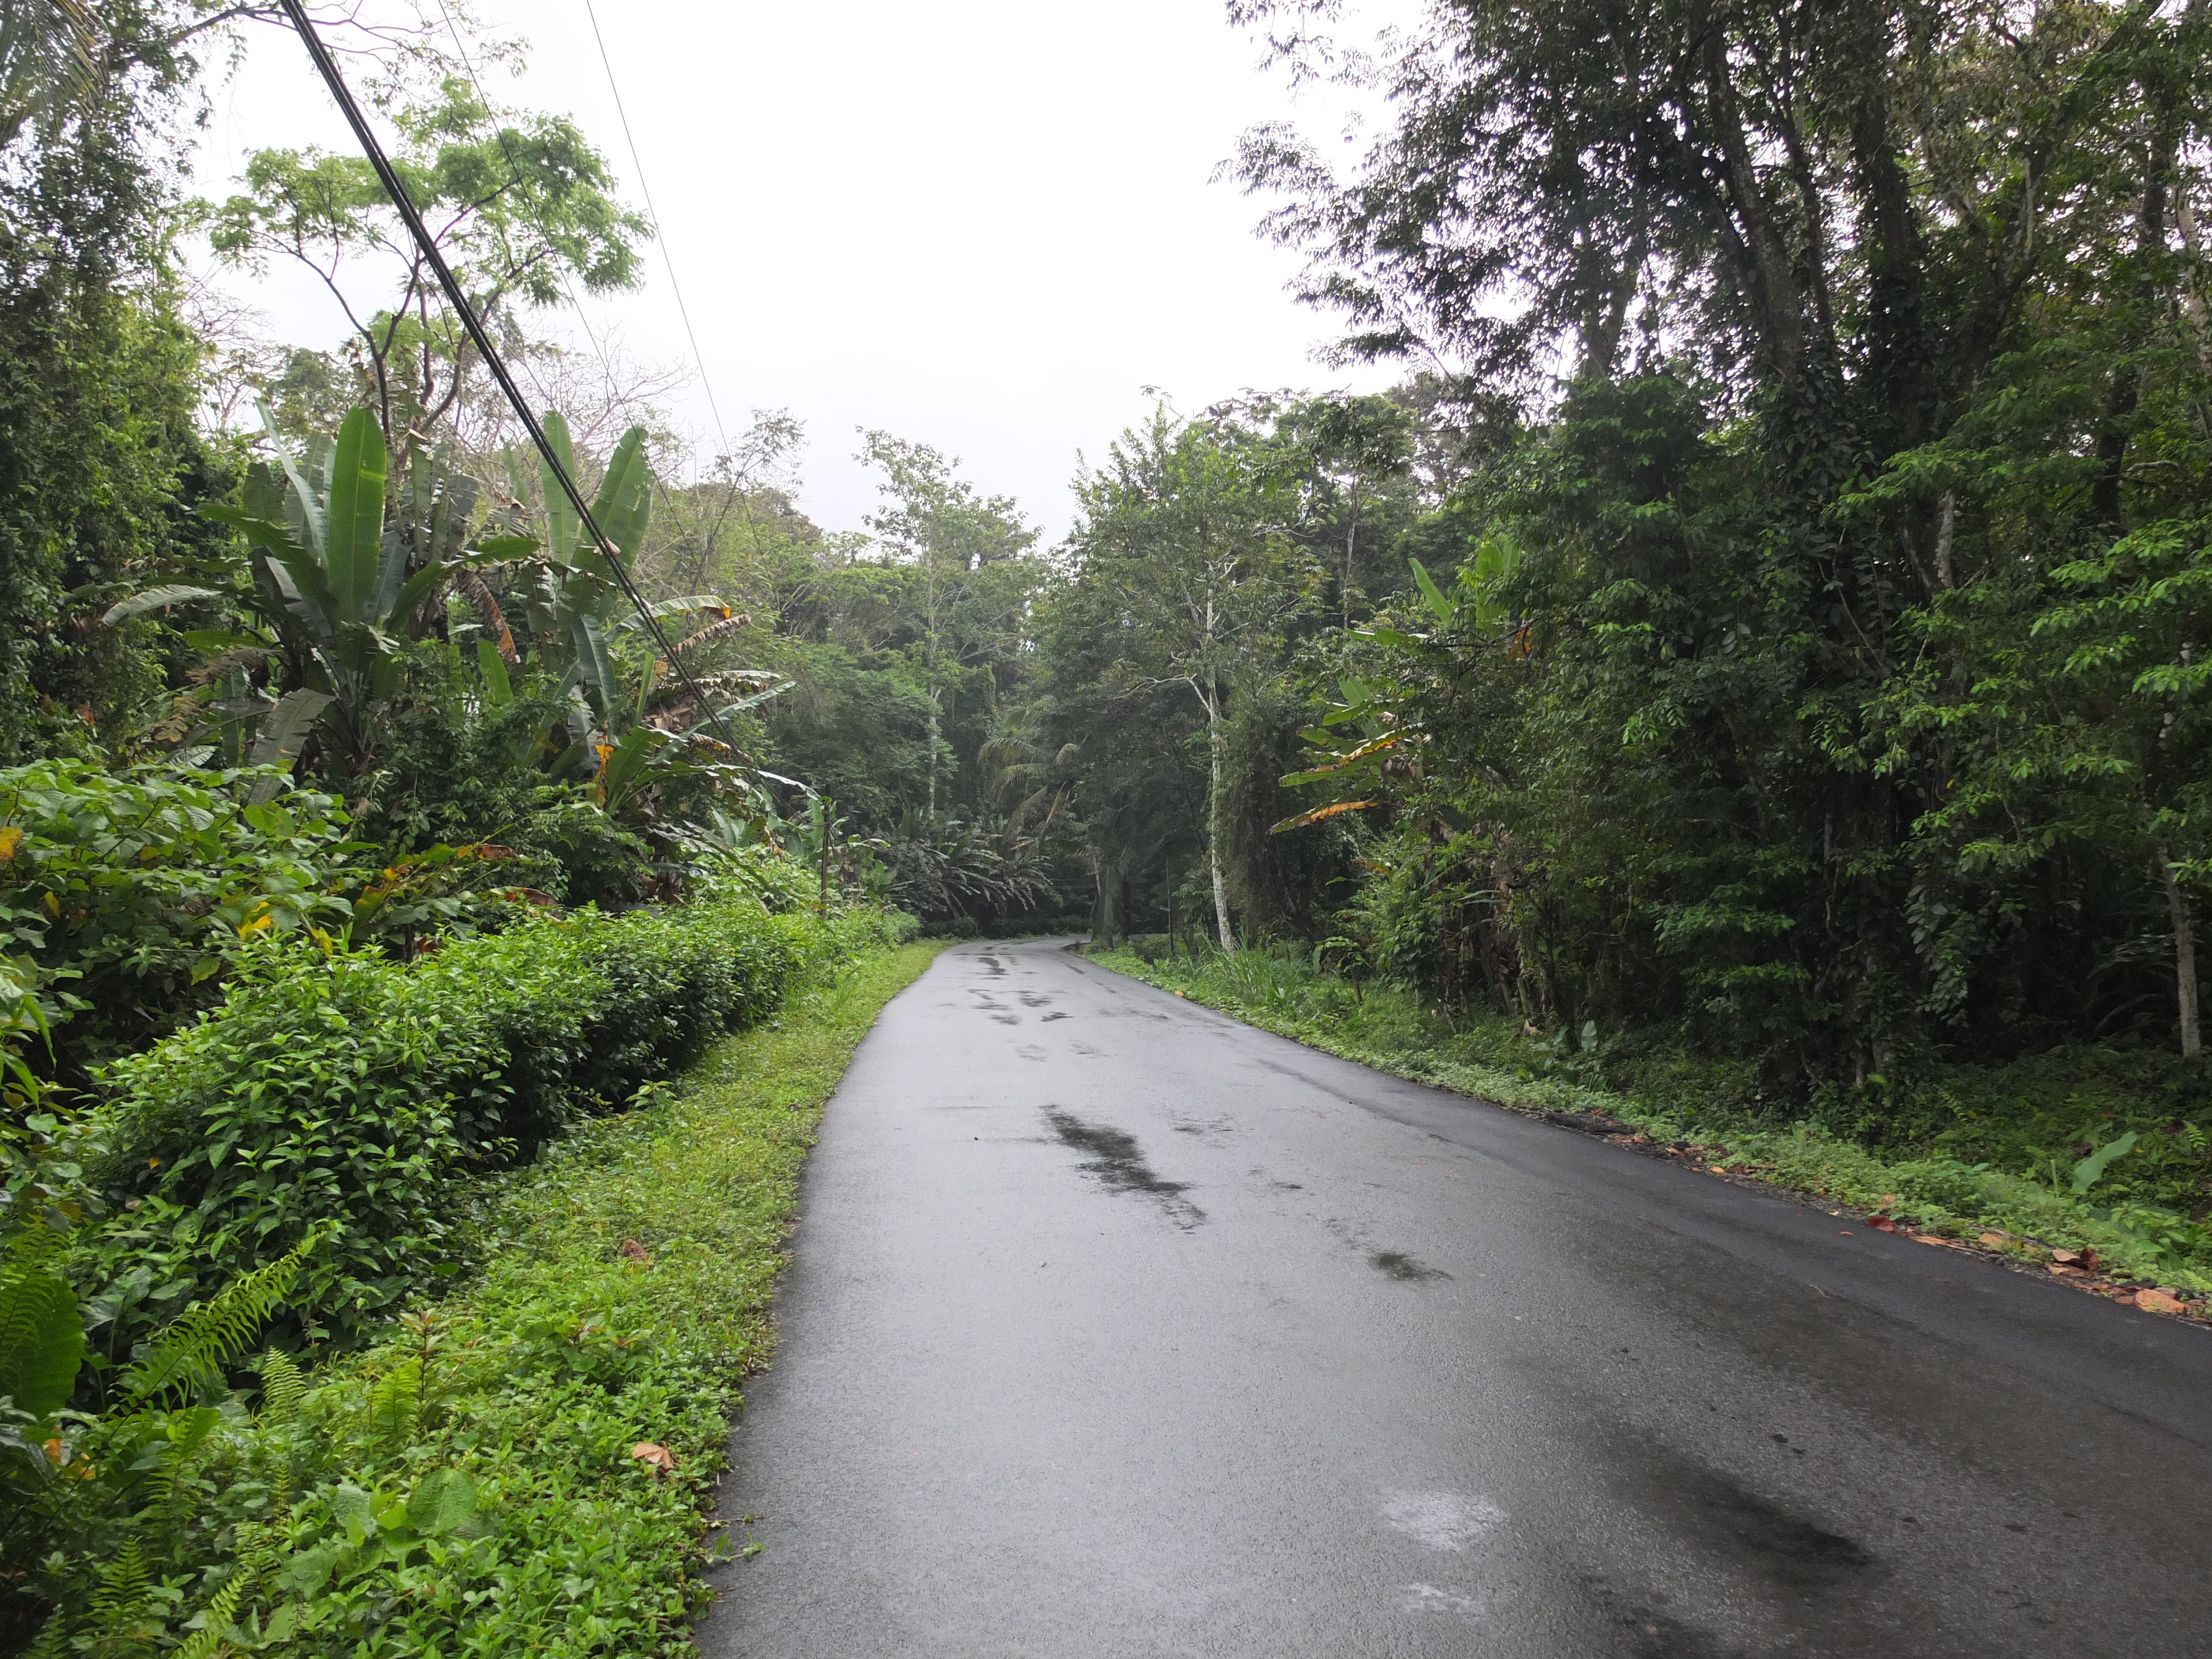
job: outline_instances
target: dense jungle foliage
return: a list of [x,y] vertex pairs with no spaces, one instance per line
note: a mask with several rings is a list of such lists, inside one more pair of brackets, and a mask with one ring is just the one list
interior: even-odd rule
[[[700,456],[659,410],[673,379],[556,343],[559,307],[638,285],[652,227],[575,123],[494,104],[477,74],[513,46],[331,10],[415,191],[607,535],[596,545],[520,429],[362,159],[301,149],[254,154],[227,200],[188,200],[179,161],[249,9],[198,0],[21,0],[0,6],[0,1027],[6,1045],[0,1325],[0,1646],[55,1654],[319,1641],[327,1651],[419,1651],[407,1574],[431,1561],[494,1561],[487,1495],[427,1448],[436,1293],[477,1284],[491,1203],[701,1054],[918,919],[938,933],[1059,929],[1206,956],[1224,1000],[1358,1033],[1375,1054],[1639,1091],[1655,1121],[1912,1160],[1935,1206],[2100,1197],[2113,1250],[2203,1265],[2212,1185],[2196,909],[2212,881],[2212,315],[2197,191],[2207,188],[2212,22],[2203,0],[1437,1],[1380,55],[1338,50],[1325,3],[1236,0],[1291,73],[1365,79],[1390,112],[1364,155],[1261,128],[1232,164],[1346,332],[1340,361],[1402,363],[1389,393],[1250,392],[1189,412],[1162,399],[1077,478],[1076,527],[1058,546],[926,442],[862,432],[881,503],[860,532],[824,531],[798,507],[799,422],[776,411]],[[221,313],[186,254],[246,278],[289,262],[325,280],[346,337],[329,351],[259,338]],[[585,1319],[560,1358],[578,1373],[646,1364]],[[551,1325],[499,1338],[552,1352]]]

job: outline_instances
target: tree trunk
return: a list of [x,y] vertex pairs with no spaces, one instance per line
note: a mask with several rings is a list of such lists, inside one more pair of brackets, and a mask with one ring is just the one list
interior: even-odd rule
[[930,709],[927,724],[928,761],[927,767],[927,820],[933,832],[938,823],[938,779],[940,713],[937,692],[933,686],[929,694]]
[[2195,1056],[2201,1049],[2201,1028],[2192,920],[2187,895],[2179,882],[2164,841],[2154,843],[2154,854],[2168,904],[2177,977],[2177,998],[2181,1050],[2185,1057]]
[[1226,737],[1221,719],[1218,689],[1206,700],[1210,757],[1208,856],[1218,938],[1223,954],[1234,956],[1237,947],[1231,927],[1222,857],[1224,809],[1223,780]]

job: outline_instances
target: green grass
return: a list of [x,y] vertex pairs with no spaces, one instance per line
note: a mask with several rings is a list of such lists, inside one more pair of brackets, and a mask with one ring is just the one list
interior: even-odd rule
[[799,988],[762,1024],[720,1042],[679,1080],[647,1089],[631,1110],[585,1122],[531,1164],[483,1183],[472,1224],[483,1269],[443,1300],[417,1304],[384,1341],[336,1363],[289,1403],[281,1378],[252,1400],[232,1397],[199,1451],[178,1456],[177,1523],[199,1566],[148,1587],[125,1583],[107,1601],[142,1607],[148,1637],[230,1621],[232,1647],[349,1659],[439,1655],[646,1656],[690,1651],[689,1620],[708,1597],[698,1572],[715,1548],[707,1515],[745,1378],[769,1357],[773,1291],[785,1258],[798,1181],[827,1100],[881,1008],[944,948],[931,942],[866,950],[828,982]]
[[[1170,957],[1150,942],[1094,955],[1104,965],[1358,1063],[1522,1110],[1604,1114],[1710,1164],[1756,1175],[1846,1211],[1883,1213],[1911,1230],[1972,1242],[1990,1231],[2011,1236],[1999,1249],[2025,1259],[2045,1259],[2050,1249],[2093,1249],[2114,1279],[2212,1292],[2212,1231],[2202,1220],[2212,1182],[2203,1067],[2160,1055],[2110,1049],[2064,1050],[1997,1067],[1940,1066],[1913,1084],[1828,1092],[1808,1104],[1770,1099],[1753,1068],[1614,1034],[1534,1034],[1503,1017],[1448,1018],[1400,985],[1355,986],[1292,953],[1261,950]],[[2071,1191],[2073,1170],[2085,1151],[2131,1131],[2138,1140],[2083,1197]]]

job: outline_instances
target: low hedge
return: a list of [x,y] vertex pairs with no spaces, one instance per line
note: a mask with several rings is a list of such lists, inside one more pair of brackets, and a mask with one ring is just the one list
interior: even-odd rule
[[[721,1038],[677,1084],[647,1085],[619,1112],[580,1122],[534,1159],[470,1182],[466,1236],[481,1265],[453,1286],[416,1285],[363,1344],[310,1370],[265,1343],[258,1310],[300,1293],[302,1262],[285,1257],[173,1324],[155,1346],[178,1352],[178,1333],[198,1322],[228,1363],[183,1371],[146,1356],[103,1415],[63,1425],[58,1458],[17,1462],[18,1509],[0,1579],[0,1651],[30,1644],[33,1656],[276,1652],[307,1659],[408,1659],[524,1653],[562,1659],[678,1659],[716,1536],[704,1522],[744,1379],[769,1353],[771,1297],[804,1158],[824,1102],[883,1003],[923,969],[933,950],[865,948],[904,931],[873,916],[795,920],[761,932],[757,915],[739,931],[794,947],[775,1011],[742,1035]],[[665,919],[627,919],[561,935],[619,943],[632,961],[684,959],[696,939],[670,941]],[[690,1006],[726,1008],[726,989],[678,999]],[[692,917],[707,936],[732,922]],[[338,994],[368,997],[364,978]],[[434,976],[402,976],[413,993]]]
[[351,1341],[412,1289],[462,1269],[471,1176],[524,1158],[579,1116],[623,1106],[642,1085],[679,1071],[720,1036],[773,1010],[793,984],[884,939],[891,923],[878,912],[771,915],[757,902],[736,897],[677,908],[539,916],[499,934],[457,940],[413,964],[297,938],[260,945],[240,962],[219,1006],[150,1049],[107,1068],[103,1186],[116,1202],[112,1218],[80,1252],[75,1275],[94,1315],[95,1364],[118,1362],[179,1309],[316,1237],[290,1301],[302,1337]]

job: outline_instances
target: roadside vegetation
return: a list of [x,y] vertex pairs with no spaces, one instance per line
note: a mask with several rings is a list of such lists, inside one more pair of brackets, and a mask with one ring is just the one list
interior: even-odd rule
[[1878,1227],[1991,1252],[2160,1312],[2212,1317],[2212,1230],[2185,1212],[2203,1183],[2204,1135],[2175,1110],[2189,1074],[2172,1057],[2093,1051],[2032,1057],[2000,1067],[1949,1066],[1931,1073],[1895,1118],[1913,1127],[1869,1144],[1848,1093],[1834,1089],[1810,1108],[1766,1095],[1755,1066],[1725,1065],[1652,1039],[1599,1030],[1547,1035],[1497,1014],[1452,1013],[1402,983],[1350,980],[1302,953],[1263,948],[1233,954],[1149,935],[1090,953],[1105,965],[1316,1048],[1393,1073],[1687,1158],[1698,1167],[1787,1187]]
[[[799,422],[770,410],[706,453],[662,410],[681,374],[563,343],[559,306],[641,283],[651,226],[575,122],[493,101],[477,71],[518,57],[467,16],[326,9],[398,161],[607,532],[591,545],[355,155],[279,147],[252,155],[222,200],[189,200],[178,162],[255,10],[198,0],[33,0],[0,13],[0,1650],[652,1651],[694,1594],[699,1486],[746,1363],[808,1110],[903,935],[1085,929],[1184,991],[1360,1059],[1524,1107],[1583,1113],[1927,1236],[2000,1249],[2129,1295],[2212,1287],[2212,1061],[2204,1055],[2198,927],[2212,860],[2212,9],[2187,3],[1808,0],[1759,7],[1441,0],[1379,53],[1336,52],[1320,8],[1238,0],[1292,72],[1375,76],[1392,112],[1364,154],[1258,130],[1233,165],[1356,359],[1418,364],[1387,394],[1253,393],[1188,410],[1162,398],[1083,471],[1062,546],[926,442],[862,432],[881,498],[860,530],[826,531],[798,507]],[[281,264],[327,282],[332,325],[319,345],[281,339],[185,272],[197,258],[244,284]]]

